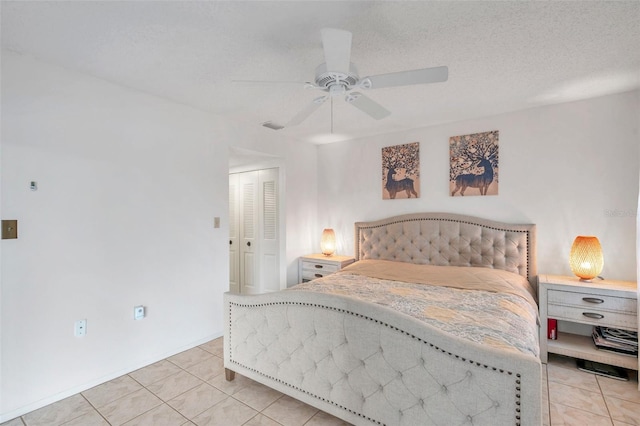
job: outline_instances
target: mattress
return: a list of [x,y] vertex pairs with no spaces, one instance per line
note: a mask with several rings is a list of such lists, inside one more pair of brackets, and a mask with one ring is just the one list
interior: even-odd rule
[[482,345],[486,345],[508,351],[515,351],[538,357],[539,351],[537,326],[538,322],[538,310],[533,290],[526,278],[511,272],[490,268],[422,265],[382,260],[361,260],[331,275],[292,287],[291,291],[308,291],[342,295],[385,306],[429,324],[451,334]]

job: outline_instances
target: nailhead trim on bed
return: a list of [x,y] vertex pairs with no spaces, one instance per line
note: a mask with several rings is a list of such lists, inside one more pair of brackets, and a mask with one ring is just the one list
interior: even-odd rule
[[[440,352],[456,359],[462,362],[467,363],[503,374],[515,377],[515,402],[516,406],[514,415],[515,425],[520,426],[520,408],[521,403],[520,396],[521,387],[520,374],[516,373],[469,359],[443,349],[412,334],[387,323],[367,316],[340,308],[313,303],[295,302],[282,302],[257,303],[259,304],[230,302],[228,316],[230,326],[232,320],[231,312],[233,307],[244,308],[256,308],[268,306],[281,306],[285,305],[292,306],[296,305],[323,309],[337,312],[360,318],[378,324],[409,337]],[[385,426],[385,424],[341,405],[297,386],[272,376],[235,360],[233,356],[233,336],[229,333],[228,352],[228,357],[230,362],[253,372],[270,380],[274,381],[344,410],[381,426]],[[468,369],[465,374],[468,378],[474,374]],[[467,415],[469,422],[473,424],[473,416]],[[498,407],[499,403],[494,400],[494,407]],[[443,384],[443,390],[446,394],[446,386]],[[423,366],[425,361],[422,357]]]

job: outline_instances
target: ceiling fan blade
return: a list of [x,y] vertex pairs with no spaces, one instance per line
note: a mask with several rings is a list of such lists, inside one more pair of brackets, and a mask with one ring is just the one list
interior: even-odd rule
[[346,96],[345,101],[351,104],[373,118],[377,120],[383,119],[391,114],[389,111],[371,99],[358,92],[351,92]]
[[284,127],[290,127],[295,126],[301,123],[320,107],[326,100],[329,96],[322,96],[315,99],[310,103],[302,110],[293,117]]
[[322,40],[327,71],[332,72],[340,72],[345,74],[349,73],[350,65],[352,36],[351,32],[343,30],[330,28],[326,28],[321,31]]
[[446,66],[406,71],[370,76],[363,79],[361,83],[364,88],[374,89],[407,85],[421,84],[441,82],[447,81],[448,77],[448,66]]
[[302,81],[271,81],[249,80],[231,80],[232,85],[233,84],[259,85],[276,84],[292,84],[301,85],[310,84],[310,83]]

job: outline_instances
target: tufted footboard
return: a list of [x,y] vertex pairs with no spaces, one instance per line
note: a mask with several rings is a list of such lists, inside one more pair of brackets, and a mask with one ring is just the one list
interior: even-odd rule
[[541,421],[541,365],[539,359],[517,352],[501,351],[451,336],[433,327],[384,307],[340,296],[299,291],[284,291],[254,296],[241,296],[228,293],[224,295],[225,307],[224,361],[226,368],[248,377],[356,425],[443,425],[539,425]]

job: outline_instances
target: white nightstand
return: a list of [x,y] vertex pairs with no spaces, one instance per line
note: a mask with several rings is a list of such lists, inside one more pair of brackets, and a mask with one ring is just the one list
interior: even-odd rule
[[338,255],[326,256],[322,254],[311,254],[299,258],[299,278],[300,282],[305,282],[331,274],[354,262],[354,257],[350,256],[342,256]]
[[[637,286],[635,282],[594,279],[591,283],[582,282],[576,277],[540,275],[538,284],[540,317],[540,356],[543,363],[547,362],[549,352],[636,370],[639,369],[638,358],[596,349],[591,336],[592,326],[597,325],[636,331],[638,327]],[[557,340],[547,339],[548,317],[558,320]]]

